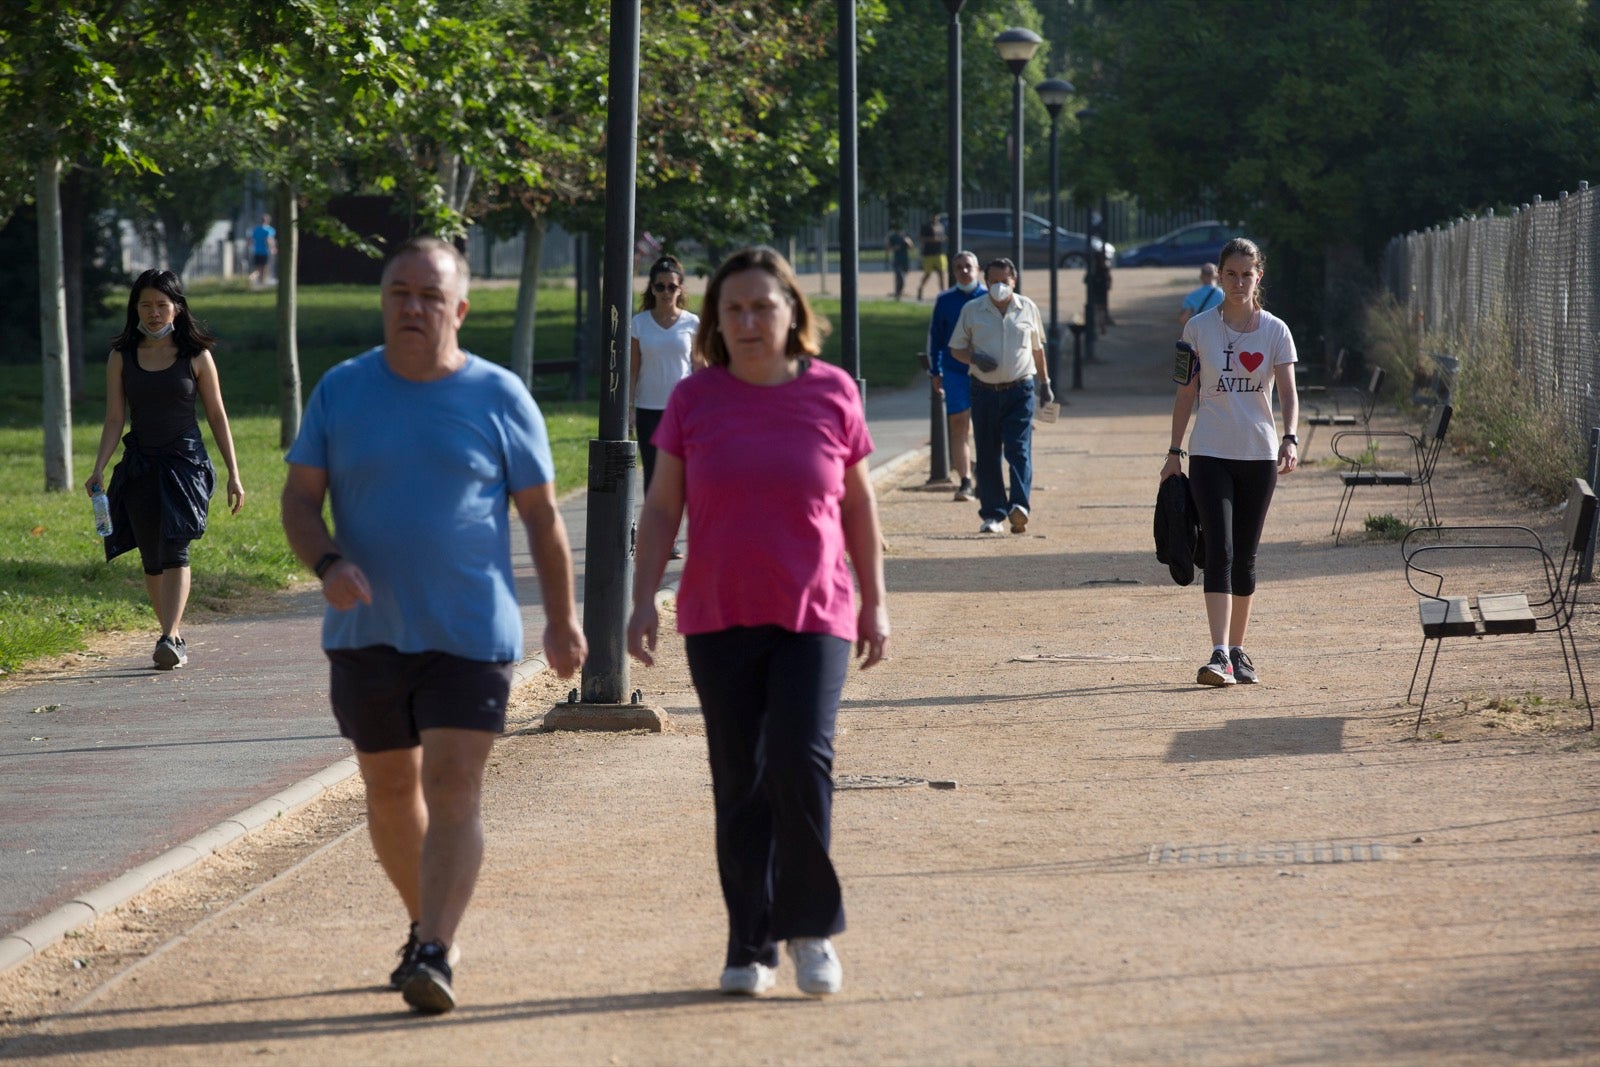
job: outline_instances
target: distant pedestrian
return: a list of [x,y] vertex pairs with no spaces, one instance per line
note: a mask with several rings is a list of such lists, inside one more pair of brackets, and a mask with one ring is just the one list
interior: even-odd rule
[[971,301],[987,294],[987,290],[979,278],[978,260],[972,252],[962,250],[951,260],[957,284],[936,296],[931,320],[928,343],[930,373],[943,396],[948,421],[951,462],[960,481],[953,497],[957,501],[971,501],[976,497],[972,476],[971,435],[971,388],[968,364],[949,356],[949,344],[963,307]]
[[947,248],[947,232],[941,215],[935,212],[920,229],[922,277],[919,282],[917,299],[922,301],[924,288],[930,279],[934,282],[936,294],[944,283],[948,273]]
[[[786,941],[800,990],[813,996],[838,992],[843,972],[830,938],[845,928],[841,886],[829,855],[835,724],[853,641],[864,669],[883,659],[889,634],[879,522],[867,464],[872,447],[857,386],[845,372],[817,358],[826,324],[810,308],[787,261],[771,248],[747,248],[725,260],[708,285],[695,348],[711,366],[677,385],[655,437],[661,453],[640,520],[629,652],[648,666],[660,636],[655,596],[685,504],[695,539],[676,597],[677,623],[705,720],[715,811],[718,866],[730,926],[720,990],[728,994],[758,995],[774,984],[779,941]],[[862,592],[856,608],[847,557]]]
[[[320,578],[326,603],[322,641],[330,663],[330,699],[341,733],[352,742],[366,788],[369,831],[377,858],[408,911],[412,927],[390,982],[417,1011],[440,1014],[454,1007],[455,934],[475,887],[484,852],[480,810],[484,768],[495,738],[504,728],[513,670],[524,649],[511,560],[512,507],[526,530],[547,621],[542,642],[549,665],[563,678],[581,668],[587,649],[575,607],[573,569],[565,527],[556,505],[553,462],[542,415],[517,376],[458,347],[458,331],[468,312],[468,265],[454,245],[421,236],[399,245],[382,276],[383,345],[334,367],[317,383],[288,461],[281,516],[291,549]],[[324,523],[324,502],[330,498],[334,531]]]
[[[982,533],[1000,533],[1007,518],[1013,534],[1023,534],[1031,515],[1031,435],[1035,404],[1054,401],[1043,349],[1044,333],[1038,307],[1027,297],[1015,292],[1016,268],[1008,258],[1000,257],[985,265],[986,297],[963,305],[949,344],[949,355],[971,367],[972,413],[977,489]],[[1009,492],[1002,462],[1009,468]]]
[[85,487],[91,495],[104,486],[104,471],[127,421],[123,458],[114,469],[107,492],[114,528],[103,544],[107,561],[135,547],[139,550],[148,595],[162,631],[151,656],[156,669],[169,670],[187,665],[188,652],[181,628],[191,582],[189,544],[204,535],[215,476],[195,414],[196,397],[203,403],[207,422],[229,472],[226,491],[230,513],[238,514],[245,496],[212,350],[217,341],[191,313],[179,279],[172,271],[153,269],[142,272],[131,287],[123,330],[113,340],[106,368],[106,412],[97,456]]
[[898,301],[902,299],[907,275],[910,268],[910,253],[914,245],[912,239],[897,226],[886,238],[885,245],[891,259],[891,264],[894,275],[894,299]]
[[1186,295],[1182,303],[1179,318],[1180,327],[1184,326],[1192,317],[1219,305],[1223,302],[1224,294],[1216,282],[1217,267],[1212,263],[1205,263],[1200,270],[1200,285]]
[[1110,325],[1114,325],[1109,310],[1109,295],[1112,285],[1112,273],[1111,262],[1103,247],[1094,251],[1088,278],[1090,297],[1096,310],[1096,324],[1097,334],[1103,337]]
[[[1265,262],[1257,245],[1244,238],[1234,238],[1219,255],[1224,302],[1187,320],[1181,338],[1193,347],[1199,370],[1176,391],[1168,454],[1161,471],[1161,482],[1182,472],[1183,439],[1193,413],[1189,482],[1204,539],[1205,602],[1213,652],[1196,676],[1199,684],[1217,686],[1259,681],[1255,666],[1243,647],[1256,586],[1256,555],[1278,476],[1296,470],[1298,401],[1295,380],[1296,346],[1287,325],[1263,309],[1261,287]],[[1280,440],[1273,417],[1272,402],[1275,387],[1285,430]]]
[[[687,310],[685,276],[681,262],[673,256],[663,256],[651,266],[640,310],[631,323],[630,394],[633,398],[632,428],[636,428],[646,493],[652,480],[657,451],[651,440],[674,387],[701,365],[692,353],[699,316]],[[674,541],[673,559],[682,555]]]
[[250,231],[251,247],[251,283],[256,286],[263,286],[267,283],[268,269],[271,259],[277,253],[276,230],[271,224],[271,214],[263,213],[258,224]]

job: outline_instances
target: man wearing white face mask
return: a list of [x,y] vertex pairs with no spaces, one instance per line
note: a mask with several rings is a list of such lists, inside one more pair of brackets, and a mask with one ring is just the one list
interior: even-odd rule
[[968,365],[951,358],[948,351],[949,343],[963,307],[968,303],[985,295],[987,290],[979,280],[979,266],[975,254],[964,249],[951,260],[956,284],[940,293],[935,299],[928,340],[930,373],[943,397],[948,420],[950,460],[960,482],[953,498],[957,501],[971,501],[975,498],[969,442],[971,423],[971,395]]
[[[1008,258],[997,258],[984,265],[987,299],[974,300],[964,305],[949,344],[949,356],[971,367],[972,424],[976,457],[976,476],[982,533],[1000,533],[1007,517],[1013,534],[1023,533],[1029,520],[1031,483],[1031,431],[1035,402],[1048,403],[1055,399],[1046,368],[1041,315],[1034,302],[1014,290],[1017,277],[1015,266]],[[1009,492],[1001,467],[1002,457],[1009,468]]]

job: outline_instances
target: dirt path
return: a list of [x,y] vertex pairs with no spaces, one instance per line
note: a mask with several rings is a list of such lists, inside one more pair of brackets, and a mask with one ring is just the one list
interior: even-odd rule
[[[1267,531],[1251,648],[1265,684],[1212,691],[1192,684],[1207,645],[1200,591],[1174,587],[1153,555],[1149,521],[1170,407],[1163,378],[1181,272],[1122,272],[1117,327],[1063,420],[1037,435],[1037,508],[1027,536],[979,537],[975,509],[924,487],[914,467],[881,491],[895,632],[893,660],[850,679],[841,721],[835,842],[852,928],[839,939],[847,993],[824,1005],[794,997],[787,967],[772,998],[736,1003],[709,993],[720,963],[722,914],[712,864],[708,782],[695,704],[677,641],[667,641],[663,665],[633,677],[677,728],[664,736],[511,735],[497,748],[488,799],[489,862],[463,933],[462,1009],[434,1021],[411,1017],[382,989],[400,923],[363,835],[319,805],[287,821],[330,820],[325,845],[280,875],[244,876],[231,897],[204,869],[249,861],[229,851],[5,978],[1,997],[23,1016],[44,1004],[57,1013],[0,1050],[39,1063],[1206,1063],[1593,1063],[1600,1059],[1600,926],[1593,871],[1600,856],[1600,751],[1568,701],[1553,640],[1447,647],[1429,720],[1417,741],[1402,699],[1415,657],[1414,608],[1389,543],[1333,545],[1327,534],[1339,488],[1332,470],[1312,466],[1283,483]],[[1446,520],[1556,522],[1553,513],[1508,504],[1505,487],[1449,458],[1438,483]],[[142,961],[117,925],[158,925],[161,908],[182,902],[207,918]],[[552,679],[529,686],[521,708],[529,721],[566,689]],[[1580,643],[1595,648],[1596,615],[1588,610]]]

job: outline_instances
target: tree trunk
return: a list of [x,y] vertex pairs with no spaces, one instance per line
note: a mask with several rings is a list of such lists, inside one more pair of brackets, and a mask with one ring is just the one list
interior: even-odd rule
[[280,447],[288,449],[298,435],[302,410],[300,372],[297,343],[298,200],[294,186],[282,182],[277,191],[278,240],[277,321],[277,358],[279,374]]
[[518,288],[511,354],[511,369],[531,391],[534,362],[537,295],[541,264],[542,246],[548,223],[545,214],[530,212],[524,226],[524,247]]
[[67,318],[67,331],[71,402],[76,407],[83,399],[86,353],[83,292],[85,199],[83,173],[75,168],[62,182],[62,246]]
[[46,491],[66,491],[72,486],[70,382],[60,204],[61,159],[51,158],[38,165],[36,176],[40,318],[40,347],[43,370],[43,417],[45,484]]

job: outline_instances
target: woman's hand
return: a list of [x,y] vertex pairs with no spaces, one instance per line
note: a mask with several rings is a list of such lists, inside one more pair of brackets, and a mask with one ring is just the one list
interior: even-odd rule
[[1283,474],[1291,474],[1297,469],[1298,463],[1297,443],[1285,440],[1281,443],[1278,455],[1278,473]]
[[96,490],[104,488],[104,479],[103,468],[96,468],[91,473],[85,483],[86,493],[91,497],[95,494]]
[[653,602],[636,606],[629,621],[627,629],[627,647],[629,654],[646,666],[652,666],[654,662],[653,653],[657,646],[659,622],[657,610]]
[[241,480],[237,475],[231,475],[227,483],[227,496],[231,513],[236,514],[241,510],[245,495]]
[[869,605],[863,602],[858,618],[858,637],[855,648],[857,657],[865,656],[860,665],[861,669],[866,669],[886,658],[890,627],[886,606],[881,604]]
[[1159,480],[1163,482],[1173,476],[1182,473],[1182,457],[1175,453],[1169,452],[1163,465]]

